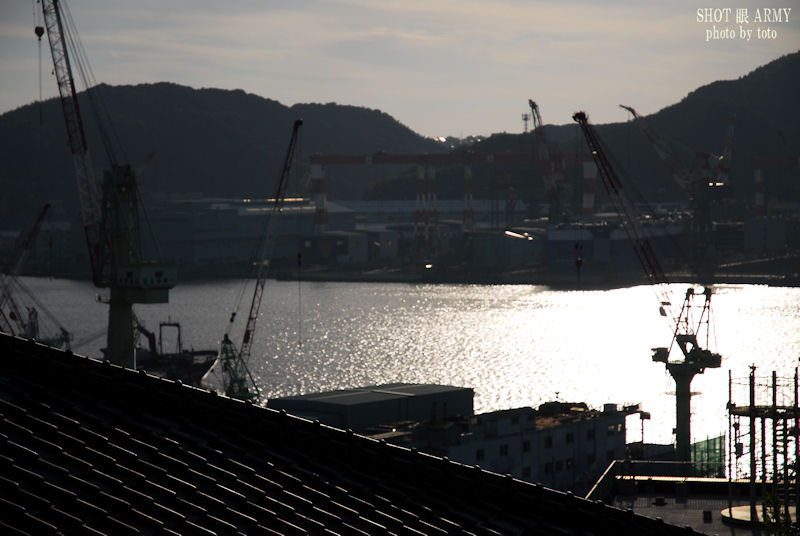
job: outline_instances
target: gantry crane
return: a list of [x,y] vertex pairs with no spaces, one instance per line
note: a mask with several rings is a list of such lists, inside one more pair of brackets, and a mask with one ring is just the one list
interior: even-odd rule
[[559,190],[560,186],[563,181],[564,172],[563,167],[560,161],[551,158],[538,105],[533,100],[529,99],[529,104],[533,121],[533,130],[537,148],[537,157],[543,170],[542,177],[546,192],[549,204],[549,213],[548,224],[553,225],[560,223],[561,217],[561,195]]
[[[41,0],[43,16],[48,38],[77,181],[82,217],[94,285],[110,290],[106,357],[113,363],[135,369],[133,303],[167,303],[168,291],[176,282],[176,268],[142,258],[138,211],[139,207],[138,186],[131,165],[118,163],[111,139],[100,120],[101,135],[110,164],[101,181],[97,180],[94,174],[73,74],[68,43],[78,59],[77,63],[82,79],[87,80],[82,50],[77,47],[77,40],[65,23],[60,0]],[[86,94],[93,103],[95,98],[87,84]]]
[[266,279],[268,275],[272,252],[275,242],[275,235],[278,217],[283,207],[294,159],[300,127],[304,121],[299,119],[294,122],[288,147],[273,199],[260,249],[260,257],[253,260],[256,269],[254,290],[240,348],[238,350],[229,335],[236,317],[236,310],[231,314],[229,323],[220,346],[218,358],[213,367],[222,366],[222,376],[223,390],[227,396],[243,400],[255,400],[261,395],[248,367],[258,317],[262,301]]
[[[709,344],[711,315],[711,289],[707,287],[703,290],[704,303],[701,307],[699,318],[695,318],[693,300],[696,294],[694,288],[688,288],[680,312],[676,315],[669,314],[668,310],[671,305],[666,286],[668,280],[640,223],[637,214],[603,148],[585,112],[577,112],[572,117],[580,126],[591,152],[604,185],[622,220],[624,228],[648,278],[659,294],[661,316],[671,316],[673,323],[672,341],[669,347],[653,348],[652,361],[663,362],[676,384],[676,453],[679,461],[690,461],[691,382],[695,375],[703,373],[706,368],[718,368],[721,364],[721,356],[701,346],[697,336],[704,331],[706,336],[705,345]],[[683,360],[669,362],[669,355],[676,345],[683,353]]]

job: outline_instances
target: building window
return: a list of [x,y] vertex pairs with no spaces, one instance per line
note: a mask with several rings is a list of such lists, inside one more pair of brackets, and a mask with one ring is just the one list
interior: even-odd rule
[[591,453],[587,455],[587,463],[590,465],[594,463],[596,459],[596,457],[595,453]]
[[574,458],[570,457],[571,458],[567,458],[566,463],[566,468],[569,469],[573,469],[575,465]]
[[617,433],[621,433],[623,429],[623,425],[624,424],[621,423],[617,424],[616,429]]
[[587,435],[586,433],[587,440],[593,440],[595,436],[595,432],[594,428],[591,428],[587,430]]
[[544,466],[544,473],[547,474],[551,474],[553,471],[553,463],[551,462],[546,462]]
[[480,448],[476,450],[476,459],[477,461],[481,461],[484,459],[485,455],[484,449],[482,448]]
[[572,444],[574,441],[574,433],[572,432],[568,432],[566,435],[566,443],[568,444]]
[[552,448],[553,446],[553,440],[551,436],[546,436],[544,440],[544,444],[545,448]]
[[501,445],[500,446],[500,456],[507,456],[508,454],[508,446],[507,444],[503,444]]
[[524,466],[522,470],[522,477],[525,478],[530,478],[531,476],[531,467],[529,466]]
[[530,450],[530,441],[526,440],[527,441],[523,441],[522,448],[523,452],[529,452]]
[[616,427],[612,424],[613,425],[608,425],[607,430],[607,435],[610,436],[614,435]]
[[563,470],[563,460],[558,460],[557,462],[556,460],[555,468],[557,472],[559,472]]

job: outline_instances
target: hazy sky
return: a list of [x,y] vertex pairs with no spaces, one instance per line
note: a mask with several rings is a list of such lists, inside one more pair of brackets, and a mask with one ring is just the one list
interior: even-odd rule
[[[618,103],[630,104],[646,115],[678,101],[699,86],[720,79],[735,79],[774,59],[800,49],[800,2],[796,0],[726,0],[711,5],[695,1],[433,0],[169,0],[68,0],[68,4],[97,81],[115,85],[167,81],[189,86],[240,89],[290,105],[299,102],[333,102],[381,109],[423,136],[522,132],[528,97],[538,101],[545,123],[569,123],[573,112],[585,108],[595,124],[627,119]],[[38,44],[34,34],[35,14],[41,10],[37,0],[0,0],[0,113],[36,101],[39,94]],[[42,41],[43,95],[49,98],[57,94],[46,37]],[[791,8],[788,22],[757,22],[763,8]],[[729,9],[718,22],[698,22],[698,10],[710,5]],[[734,39],[706,39],[713,29],[734,31]],[[748,23],[740,25],[736,20],[736,8],[747,8]],[[773,39],[758,39],[757,29],[776,31]],[[741,36],[741,29],[753,31],[749,42]]]

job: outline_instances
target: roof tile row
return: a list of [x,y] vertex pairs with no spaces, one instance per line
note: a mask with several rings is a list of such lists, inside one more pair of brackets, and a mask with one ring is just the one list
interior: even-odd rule
[[93,533],[98,534],[526,534],[687,534],[691,532],[586,500],[371,439],[207,392],[0,334],[0,529],[7,534]]

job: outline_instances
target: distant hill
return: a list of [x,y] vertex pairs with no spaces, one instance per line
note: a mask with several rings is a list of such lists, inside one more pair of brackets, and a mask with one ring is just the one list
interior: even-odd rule
[[[298,104],[290,107],[240,90],[196,89],[169,83],[96,87],[109,111],[128,161],[139,170],[142,195],[188,193],[218,197],[256,196],[268,193],[279,171],[294,118],[304,118],[301,155],[386,152],[393,153],[423,153],[447,150],[443,144],[419,135],[379,110],[333,104]],[[677,103],[646,117],[648,124],[679,151],[687,167],[697,151],[722,152],[727,125],[732,114],[737,114],[731,170],[732,197],[743,206],[753,200],[753,156],[797,156],[800,151],[800,52],[781,57],[736,80],[713,82],[694,91]],[[56,201],[56,212],[77,217],[77,195],[60,102],[53,98],[0,115],[0,209],[3,215],[0,230],[25,227],[46,201]],[[597,125],[598,133],[616,160],[620,173],[631,177],[644,197],[651,202],[683,200],[686,195],[677,187],[640,129],[632,122]],[[379,198],[415,198],[414,171],[376,165],[372,167],[331,168],[327,188],[330,199]],[[535,204],[546,201],[537,166],[486,167],[473,169],[474,197],[515,197]],[[533,134],[496,134],[478,143],[454,149],[489,153],[535,151]],[[576,124],[544,127],[553,151],[582,152],[587,149]],[[800,183],[795,172],[776,171],[767,177],[767,198],[800,201]],[[437,169],[438,198],[460,198],[463,194],[463,169]],[[101,157],[103,146],[89,118],[87,96],[81,94],[81,104],[89,129],[89,142],[98,173],[107,166]],[[575,203],[580,202],[579,170],[574,167],[569,178],[574,187],[565,194]],[[623,102],[636,108],[637,102]]]
[[[239,90],[195,89],[168,83],[130,86],[98,85],[95,89],[105,104],[125,153],[123,160],[140,170],[140,184],[143,194],[189,192],[212,197],[249,197],[269,193],[280,171],[294,119],[304,119],[299,150],[305,159],[314,153],[430,152],[442,150],[441,144],[420,136],[382,111],[335,104],[297,104],[292,107]],[[60,101],[52,99],[25,106],[0,116],[0,179],[4,193],[0,198],[0,210],[4,215],[0,230],[27,224],[46,201],[62,200],[64,212],[77,214],[77,194]],[[370,174],[365,170],[353,170],[352,180],[330,181],[328,188],[331,197],[358,198],[382,175]],[[97,174],[107,167],[101,140],[89,113],[90,106],[85,93],[81,93],[80,102],[88,132],[90,150]]]

